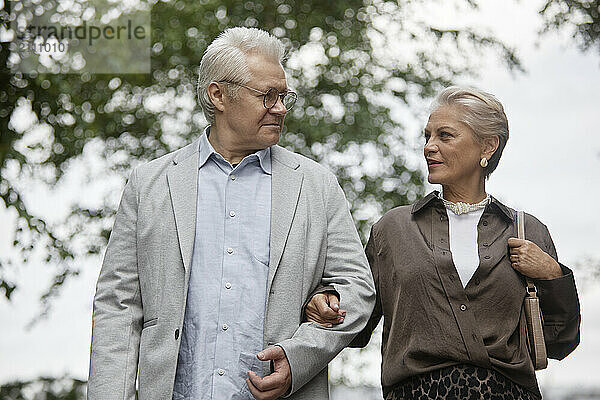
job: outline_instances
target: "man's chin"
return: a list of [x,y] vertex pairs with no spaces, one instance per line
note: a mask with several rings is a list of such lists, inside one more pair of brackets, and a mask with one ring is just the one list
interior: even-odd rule
[[264,139],[263,143],[265,144],[265,148],[274,145],[278,143],[280,138],[280,131],[278,131],[264,136]]

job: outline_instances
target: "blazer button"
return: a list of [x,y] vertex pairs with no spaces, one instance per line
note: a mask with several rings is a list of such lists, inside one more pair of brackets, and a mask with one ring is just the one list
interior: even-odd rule
[[176,329],[174,334],[175,340],[178,340],[179,336],[179,329]]

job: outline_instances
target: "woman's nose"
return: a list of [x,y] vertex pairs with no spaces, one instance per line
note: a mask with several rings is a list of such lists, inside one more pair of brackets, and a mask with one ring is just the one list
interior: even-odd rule
[[424,148],[424,153],[426,157],[429,153],[434,153],[438,151],[438,147],[431,138],[425,143]]

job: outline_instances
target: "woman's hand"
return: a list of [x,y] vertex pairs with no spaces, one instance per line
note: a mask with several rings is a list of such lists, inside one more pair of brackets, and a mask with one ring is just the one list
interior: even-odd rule
[[343,323],[346,312],[345,310],[340,310],[339,305],[339,301],[336,295],[332,293],[321,293],[313,296],[305,309],[305,314],[308,321],[318,323],[326,327],[331,327],[335,324]]
[[562,276],[562,271],[560,265],[549,255],[542,250],[534,243],[530,241],[514,238],[508,238],[508,244],[510,251],[510,260],[514,269],[526,276],[535,279],[553,279]]

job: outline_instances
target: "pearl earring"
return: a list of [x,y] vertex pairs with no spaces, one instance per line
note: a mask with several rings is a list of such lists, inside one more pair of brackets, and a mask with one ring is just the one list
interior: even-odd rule
[[484,157],[483,157],[480,162],[481,167],[483,168],[487,167],[488,164],[488,160]]

